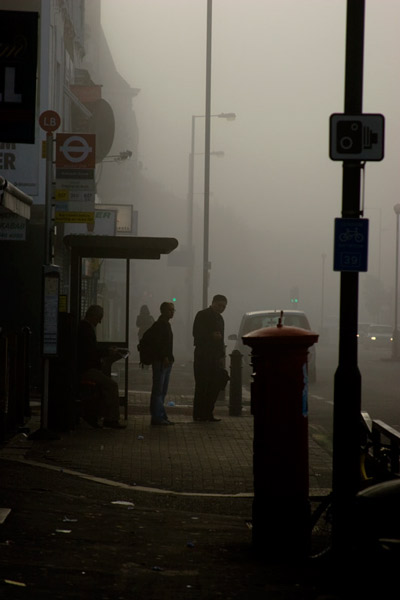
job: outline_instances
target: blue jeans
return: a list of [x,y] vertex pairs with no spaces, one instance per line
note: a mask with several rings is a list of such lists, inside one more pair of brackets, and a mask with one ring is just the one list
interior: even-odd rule
[[162,361],[157,361],[152,364],[153,377],[152,380],[152,389],[150,403],[150,410],[152,422],[159,422],[167,419],[164,403],[167,392],[172,365],[164,367]]

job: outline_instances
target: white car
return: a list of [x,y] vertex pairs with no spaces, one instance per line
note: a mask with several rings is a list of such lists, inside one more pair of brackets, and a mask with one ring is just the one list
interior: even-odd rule
[[[249,386],[251,379],[252,369],[250,363],[251,353],[251,349],[247,346],[243,344],[242,337],[249,332],[264,328],[277,326],[281,314],[281,310],[267,310],[263,311],[254,311],[245,313],[242,318],[239,328],[238,334],[229,335],[227,339],[236,341],[235,347],[243,356],[243,362],[242,381],[244,385]],[[311,330],[310,324],[306,315],[303,311],[293,310],[283,310],[283,314],[282,325],[298,327],[307,330]],[[316,382],[316,357],[315,344],[309,348],[308,368],[309,382]]]
[[357,336],[359,342],[364,345],[367,341],[368,337],[368,332],[371,326],[369,323],[358,323],[358,327]]

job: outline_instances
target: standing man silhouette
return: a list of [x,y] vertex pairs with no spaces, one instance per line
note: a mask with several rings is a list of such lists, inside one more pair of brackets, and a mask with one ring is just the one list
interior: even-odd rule
[[170,374],[174,360],[173,351],[173,335],[171,326],[169,322],[174,316],[175,308],[173,302],[163,302],[160,306],[160,315],[158,319],[152,327],[154,338],[154,359],[152,363],[152,370],[153,374],[150,404],[151,421],[151,425],[158,426],[164,426],[173,424],[168,418],[165,408],[165,399],[168,389]]
[[223,368],[225,355],[224,332],[224,320],[222,315],[227,305],[227,299],[224,295],[218,294],[213,297],[211,306],[198,312],[195,317],[193,325],[194,347],[194,366],[195,388],[193,411],[193,421],[203,421],[216,422],[221,420],[213,416],[214,408],[220,389],[218,378],[219,369]]

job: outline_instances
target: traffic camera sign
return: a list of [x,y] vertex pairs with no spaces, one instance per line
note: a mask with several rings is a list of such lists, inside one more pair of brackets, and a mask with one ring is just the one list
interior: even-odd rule
[[379,161],[383,159],[384,155],[384,117],[380,114],[363,114],[359,115],[337,114],[330,115],[330,158],[333,160],[344,161],[349,160],[372,161]]

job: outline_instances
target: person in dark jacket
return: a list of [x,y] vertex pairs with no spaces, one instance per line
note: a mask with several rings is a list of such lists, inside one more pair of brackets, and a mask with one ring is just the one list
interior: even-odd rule
[[147,329],[149,329],[154,322],[154,319],[150,313],[149,309],[147,305],[142,305],[136,319],[136,325],[138,328],[138,340],[140,341],[143,335]]
[[121,358],[118,352],[112,349],[103,351],[98,348],[95,328],[102,320],[104,312],[102,307],[98,305],[91,305],[86,312],[84,319],[80,321],[78,329],[77,362],[77,366],[79,382],[86,380],[94,382],[100,390],[100,402],[97,408],[97,416],[93,415],[83,417],[87,422],[94,427],[99,427],[98,418],[103,417],[103,426],[116,429],[121,429],[126,427],[119,423],[119,395],[118,384],[110,377],[103,372],[103,362],[106,358],[110,363]]
[[160,316],[153,326],[154,332],[154,343],[155,357],[152,363],[152,371],[153,375],[151,396],[150,403],[151,425],[158,426],[165,426],[174,424],[168,418],[165,408],[165,399],[168,389],[169,380],[172,367],[174,361],[173,350],[173,335],[171,326],[169,321],[173,318],[175,310],[173,302],[163,302],[160,306]]
[[194,366],[195,388],[193,408],[193,420],[198,421],[207,421],[214,422],[221,421],[213,416],[214,406],[221,388],[218,379],[219,370],[224,367],[225,350],[224,337],[224,322],[222,314],[227,305],[227,299],[224,295],[218,294],[213,297],[211,306],[198,312],[195,317],[193,325],[194,347]]

